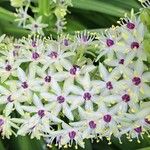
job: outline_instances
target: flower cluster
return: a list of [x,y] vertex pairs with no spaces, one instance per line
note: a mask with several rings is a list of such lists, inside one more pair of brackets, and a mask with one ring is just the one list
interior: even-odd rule
[[[36,0],[35,2],[33,2],[30,0],[10,0],[12,6],[16,8],[16,17],[15,21],[17,21],[19,27],[22,27],[28,30],[33,34],[37,34],[44,35],[43,29],[44,30],[50,31],[50,28],[55,28],[53,32],[61,33],[65,27],[66,21],[65,17],[67,13],[68,9],[67,11],[68,6],[72,6],[71,0],[48,0],[42,1],[44,0],[39,0],[37,4]],[[52,18],[56,17],[55,22]],[[31,15],[34,14],[34,16]]]
[[[1,80],[0,85],[0,104],[1,108],[0,125],[1,136],[9,138],[12,134],[24,136],[30,134],[32,138],[40,139],[42,137],[45,139],[49,146],[54,143],[59,147],[63,147],[71,146],[74,142],[77,148],[78,145],[84,148],[84,139],[100,139],[107,138],[110,145],[112,136],[119,139],[120,144],[122,135],[126,134],[130,142],[134,137],[140,142],[139,138],[145,133],[149,136],[150,120],[150,104],[149,100],[150,96],[150,72],[148,71],[147,58],[143,46],[144,35],[147,30],[141,21],[139,17],[132,12],[131,17],[126,17],[119,21],[120,26],[109,29],[101,35],[92,34],[85,31],[81,33],[77,33],[73,38],[65,35],[59,36],[57,40],[50,38],[42,38],[39,36],[28,36],[30,37],[15,40],[2,36],[0,39],[0,76]],[[13,132],[17,129],[17,133]]]

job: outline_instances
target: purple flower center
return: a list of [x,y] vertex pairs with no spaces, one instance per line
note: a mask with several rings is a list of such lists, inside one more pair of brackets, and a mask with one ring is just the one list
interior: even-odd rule
[[70,133],[69,131],[69,136],[72,141],[75,137],[76,135],[76,132],[75,131],[71,131]]
[[119,64],[124,64],[125,59],[124,61],[124,59],[120,59],[119,62]]
[[36,24],[34,24],[34,28],[38,28],[39,26]]
[[65,100],[66,99],[62,96],[58,96],[57,99],[58,103],[60,103],[60,104],[64,102]]
[[64,45],[67,46],[69,45],[69,43],[67,39],[64,39]]
[[5,69],[6,71],[10,71],[12,68],[12,66],[10,65],[6,65]]
[[85,92],[87,93],[84,93],[83,98],[86,100],[91,100],[91,96],[92,97],[90,93],[89,92]]
[[89,123],[89,127],[92,129],[95,129],[96,127],[96,123],[94,121],[90,121]]
[[150,124],[150,120],[147,118],[145,118],[144,121],[148,124]]
[[86,43],[88,40],[87,36],[85,35],[82,36],[82,41]]
[[131,49],[135,49],[134,48],[138,49],[139,47],[139,43],[137,42],[132,42],[131,45]]
[[75,65],[73,65],[73,67],[69,70],[71,71],[69,71],[71,75],[76,75],[77,70],[78,72],[79,66]]
[[35,61],[38,57],[39,58],[40,55],[36,52],[33,52],[32,55],[32,57]]
[[135,24],[134,24],[130,22],[127,23],[127,28],[132,30],[133,29],[135,28]]
[[37,47],[36,43],[37,42],[33,40],[32,43],[32,47]]
[[0,125],[1,127],[4,123],[4,120],[0,118]]
[[41,118],[45,116],[45,110],[38,110],[37,114],[38,112],[38,114]]
[[113,89],[113,86],[111,82],[109,80],[106,84],[106,88],[110,90]]
[[128,94],[124,94],[122,97],[122,100],[125,102],[129,102],[130,100],[130,96]]
[[109,123],[110,122],[112,118],[111,115],[108,114],[103,116],[103,120],[107,123]]
[[8,103],[9,102],[13,102],[14,101],[11,96],[10,94],[7,98]]
[[110,47],[114,45],[114,41],[110,39],[107,39],[106,42],[107,46]]
[[133,129],[136,131],[139,135],[142,131],[142,127],[141,126]]
[[51,82],[51,76],[48,75],[44,78],[45,82]]
[[133,84],[137,86],[141,83],[141,79],[138,77],[134,77],[132,80]]
[[16,45],[14,45],[15,50],[16,49],[18,49],[22,46]]
[[27,82],[22,82],[22,85],[21,85],[24,89],[28,88],[28,86]]
[[53,59],[56,59],[58,57],[58,53],[54,51],[52,51],[48,56]]
[[13,54],[14,58],[16,56],[18,56],[18,52],[15,50],[14,49]]

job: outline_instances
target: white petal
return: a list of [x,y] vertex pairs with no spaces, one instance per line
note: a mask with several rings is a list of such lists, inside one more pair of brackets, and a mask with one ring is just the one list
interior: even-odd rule
[[135,67],[134,71],[135,69],[134,74],[137,75],[142,75],[144,67],[143,62],[139,59],[136,61]]
[[61,59],[60,62],[63,67],[67,70],[71,70],[69,69],[73,66],[72,65],[69,61],[65,59]]
[[79,87],[73,85],[69,87],[71,92],[77,95],[82,95],[83,94],[83,90]]
[[28,112],[37,112],[37,108],[34,106],[21,106],[23,110],[24,110]]
[[57,95],[61,95],[61,89],[59,85],[56,81],[52,80],[51,83],[51,87],[53,91],[54,89],[54,91]]
[[102,63],[100,63],[99,66],[99,72],[102,78],[102,79],[107,80],[108,74],[108,72]]
[[48,92],[44,92],[40,94],[42,98],[43,98],[48,101],[52,101],[56,100],[56,96],[54,94],[46,93]]
[[17,70],[18,74],[18,77],[20,81],[25,82],[26,80],[26,76],[24,71],[19,67]]
[[70,108],[69,108],[68,104],[63,104],[63,112],[68,119],[73,120],[74,120],[74,118]]
[[[29,79],[34,79],[35,77],[36,69],[36,65],[33,63],[32,62],[29,66]],[[41,69],[40,68],[40,70],[41,70]]]
[[86,101],[85,104],[85,110],[90,111],[94,110],[93,109],[93,103],[89,100],[90,101]]
[[23,116],[24,116],[24,112],[20,104],[21,103],[15,102],[15,107],[19,114]]
[[0,85],[0,94],[8,95],[9,93],[9,91],[7,89]]
[[7,104],[4,111],[5,111],[5,115],[8,116],[9,116],[9,115],[13,110],[13,103],[11,102]]
[[35,106],[39,108],[39,107],[43,107],[43,105],[39,97],[35,94],[33,96],[33,102]]

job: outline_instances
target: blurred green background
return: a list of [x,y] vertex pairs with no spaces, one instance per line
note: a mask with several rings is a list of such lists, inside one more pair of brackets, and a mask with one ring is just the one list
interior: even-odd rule
[[[119,18],[124,16],[124,13],[130,13],[131,8],[135,8],[134,9],[136,13],[138,11],[140,7],[140,3],[136,0],[72,0],[73,7],[69,7],[69,12],[67,16],[67,30],[64,31],[73,33],[74,31],[86,29],[92,30],[95,29],[97,30],[106,28],[111,26],[112,25],[116,25],[116,22]],[[14,8],[10,6],[10,1],[8,0],[0,0],[0,34],[5,33],[9,35],[18,36],[26,35],[29,33],[28,32],[22,29],[17,27],[17,22],[14,22],[15,16],[11,13],[16,11],[15,10]],[[36,0],[30,0],[34,2],[38,1]]]
[[[87,29],[90,30],[95,30],[99,31],[112,26],[112,25],[116,25],[116,21],[121,17],[123,17],[124,13],[129,13],[132,7],[133,9],[134,7],[135,12],[137,12],[141,6],[139,2],[136,0],[72,0],[73,5],[74,6],[69,8],[69,12],[70,12],[67,16],[67,29],[65,32],[73,33],[74,31]],[[25,30],[17,27],[17,23],[15,22],[14,21],[15,17],[12,12],[16,12],[14,8],[10,6],[10,2],[7,0],[0,0],[0,35],[4,33],[11,36],[20,37],[28,34],[28,31]],[[119,144],[118,140],[113,138],[112,140],[112,144],[110,145],[107,144],[107,140],[100,141],[99,143],[94,142],[92,144],[90,140],[86,141],[86,150],[137,150],[135,149],[142,150],[150,150],[150,140],[146,136],[144,140],[141,139],[141,143],[140,144],[136,142],[136,140],[132,141],[134,142],[130,142],[125,138],[123,138],[123,144]],[[32,140],[28,137],[17,137],[12,136],[10,140],[6,139],[1,139],[0,142],[0,150],[47,150],[46,143],[42,140],[38,140],[34,139]],[[56,150],[58,149],[54,146],[49,150]],[[70,150],[72,150],[75,148],[70,148]]]

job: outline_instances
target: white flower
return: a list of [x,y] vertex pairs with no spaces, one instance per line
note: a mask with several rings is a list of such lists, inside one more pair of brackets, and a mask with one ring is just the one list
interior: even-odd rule
[[16,81],[17,83],[17,87],[19,88],[18,91],[19,92],[26,96],[29,100],[31,100],[32,94],[33,91],[37,91],[39,88],[38,89],[39,85],[39,81],[37,80],[35,80],[35,78],[36,66],[35,66],[31,64],[29,68],[29,71],[27,77],[24,71],[23,71],[19,66],[17,70],[18,74],[18,79],[20,80]]
[[114,51],[117,51],[120,47],[120,41],[122,37],[120,36],[120,32],[118,28],[111,28],[108,30],[100,36],[100,50],[98,54],[98,56],[96,60],[97,61],[103,56],[105,55],[106,57],[107,55],[110,60],[113,56],[114,54]]
[[101,96],[105,96],[110,94],[112,93],[116,93],[118,91],[125,89],[125,81],[123,80],[116,81],[120,78],[120,74],[118,70],[113,70],[109,73],[103,64],[100,63],[99,66],[99,72],[102,79],[103,80],[97,80],[93,81],[93,83],[96,87],[97,90],[98,88],[101,93]]
[[126,78],[127,78],[126,84],[128,85],[128,89],[130,90],[132,95],[133,95],[135,101],[139,101],[139,95],[142,95],[144,99],[145,98],[150,96],[149,92],[150,90],[149,84],[148,86],[147,82],[148,84],[150,77],[150,72],[144,72],[144,65],[142,61],[141,60],[137,60],[134,67],[128,74]]
[[94,35],[96,34],[92,34],[85,30],[86,31],[81,32],[77,32],[76,37],[75,35],[75,39],[77,46],[83,45],[82,46],[92,45],[92,43],[94,40],[96,36]]
[[28,24],[24,27],[26,28],[30,30],[32,30],[30,31],[34,34],[37,33],[43,35],[44,35],[43,28],[45,28],[49,25],[47,24],[42,23],[42,16],[40,16],[35,20],[32,18],[30,18],[31,24]]
[[2,86],[0,86],[0,90],[1,96],[0,104],[6,104],[5,110],[4,111],[6,116],[9,116],[12,111],[14,111],[14,109],[21,115],[22,115],[23,117],[24,113],[21,107],[20,103],[26,102],[27,101],[26,97],[22,95],[22,94],[17,91],[17,87],[13,84],[13,88],[11,87],[10,86],[10,90],[9,90]]
[[109,95],[102,98],[102,102],[103,101],[107,104],[111,105],[111,104],[115,105],[113,106],[113,110],[114,108],[118,114],[123,114],[127,112],[130,107],[131,112],[132,111],[137,112],[139,108],[139,104],[135,100],[132,94],[131,95],[129,91],[120,91],[118,94],[114,95]]
[[17,72],[16,71],[20,64],[19,60],[18,63],[13,57],[9,57],[8,59],[4,57],[5,58],[1,58],[0,61],[0,70],[1,82],[3,82],[9,78],[11,76],[16,76],[17,74]]
[[127,72],[131,72],[130,71],[131,64],[133,67],[133,61],[132,61],[134,58],[136,54],[134,51],[132,51],[127,54],[120,53],[116,53],[117,57],[118,58],[108,59],[107,59],[103,62],[109,66],[115,67],[114,70],[119,70],[117,71],[121,73],[119,74],[123,74],[125,76],[129,73]]
[[75,95],[70,95],[69,97],[71,105],[71,109],[76,109],[77,107],[82,105],[83,103],[85,108],[85,109],[91,111],[93,110],[93,103],[97,103],[98,98],[98,94],[100,91],[95,89],[95,88],[92,84],[92,80],[91,82],[90,77],[88,73],[87,73],[83,76],[85,77],[78,78],[77,82],[82,86],[80,87],[81,86],[76,86],[74,85],[70,86],[70,88],[71,92]]
[[44,67],[42,68],[37,66],[37,75],[40,76],[35,79],[38,80],[41,86],[39,86],[39,91],[42,92],[48,92],[51,86],[52,85],[56,82],[60,81],[59,82],[64,80],[64,78],[59,75],[58,71],[57,73],[54,67],[52,66],[48,68],[48,69]]
[[17,15],[17,19],[14,20],[18,22],[18,26],[22,26],[25,27],[26,25],[27,19],[31,18],[30,17],[27,12],[29,7],[29,5],[25,5],[27,6],[25,8],[21,7],[15,11],[17,11],[16,17]]
[[33,102],[35,106],[22,106],[22,108],[26,111],[32,113],[36,113],[31,117],[25,118],[25,120],[23,124],[21,126],[18,132],[18,135],[26,135],[27,133],[31,133],[31,138],[37,137],[35,138],[40,139],[43,133],[49,133],[51,128],[50,126],[51,122],[57,123],[61,123],[62,121],[56,117],[56,116],[49,112],[49,105],[43,105],[42,102],[39,97],[35,94],[34,94],[33,98]]
[[82,147],[83,148],[84,148],[84,144],[82,136],[82,134],[79,130],[79,128],[73,127],[70,126],[65,123],[62,123],[62,128],[64,129],[57,131],[51,132],[49,140],[47,137],[47,142],[51,145],[54,139],[56,138],[56,143],[60,149],[63,145],[66,149],[69,145],[69,147],[72,146],[74,140],[75,142],[75,148],[78,149],[78,145]]
[[74,55],[74,53],[69,51],[63,51],[65,50],[61,49],[61,45],[55,41],[48,41],[48,44],[45,58],[46,62],[44,65],[48,67],[50,66],[48,65],[54,65],[57,70],[59,71],[63,71],[63,68],[68,68],[68,66],[70,63],[68,59],[69,59],[69,57]]
[[69,120],[73,120],[74,118],[68,103],[70,90],[69,91],[68,86],[70,86],[70,80],[66,80],[63,85],[63,86],[62,90],[61,88],[57,82],[53,82],[51,85],[52,93],[49,93],[45,92],[41,93],[41,96],[45,99],[50,102],[50,108],[51,112],[57,116],[60,113],[61,109],[63,113]]
[[10,117],[5,117],[1,115],[0,116],[0,130],[2,138],[4,138],[5,137],[9,139],[12,134],[16,135],[14,131],[13,132],[12,127],[16,129],[19,129],[19,127],[14,123]]
[[121,25],[122,29],[121,27],[123,37],[129,34],[130,33],[134,36],[136,37],[137,35],[144,36],[145,30],[145,28],[142,22],[141,23],[141,18],[136,16],[134,13],[134,11],[132,8],[131,13],[130,17],[129,17],[125,15],[125,18],[123,18],[119,21],[117,22]]
[[23,45],[22,46],[22,58],[19,58],[23,61],[21,62],[33,62],[34,64],[38,63],[36,64],[40,63],[42,64],[46,63],[45,56],[45,51],[44,40],[40,38],[42,37],[37,36],[29,36],[29,37],[22,40]]
[[88,64],[90,65],[85,65],[81,67],[77,65],[73,65],[70,63],[69,62],[67,67],[66,65],[67,68],[64,68],[68,71],[63,71],[56,73],[56,76],[62,78],[64,80],[70,78],[68,79],[76,80],[81,76],[92,71],[96,68],[95,66],[91,64],[92,65]]

